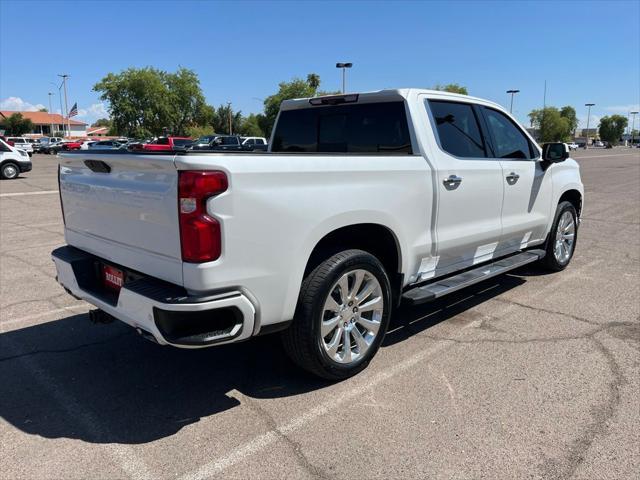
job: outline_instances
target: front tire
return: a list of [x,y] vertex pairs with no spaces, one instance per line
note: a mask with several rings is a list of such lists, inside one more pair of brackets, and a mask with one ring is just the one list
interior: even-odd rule
[[551,230],[545,246],[546,254],[540,263],[544,268],[555,272],[563,270],[569,265],[574,253],[577,239],[578,227],[578,218],[576,210],[572,203],[564,201],[558,205]]
[[290,358],[302,368],[320,377],[331,380],[341,380],[357,374],[367,366],[379,348],[387,329],[391,311],[391,291],[388,276],[379,260],[368,252],[353,249],[337,253],[323,262],[304,278],[293,323],[282,335],[283,345]]
[[0,171],[0,175],[2,179],[14,179],[18,176],[20,171],[17,165],[11,162],[3,164]]

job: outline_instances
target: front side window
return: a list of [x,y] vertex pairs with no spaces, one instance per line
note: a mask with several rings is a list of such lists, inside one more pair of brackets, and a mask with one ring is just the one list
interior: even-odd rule
[[436,127],[441,147],[445,151],[455,156],[465,158],[486,158],[484,142],[476,116],[471,105],[457,102],[429,100],[429,104]]
[[532,149],[528,140],[522,132],[510,119],[500,112],[489,108],[484,107],[484,114],[493,139],[493,148],[495,152],[495,157],[507,159],[532,159]]
[[394,102],[354,104],[327,106],[314,106],[307,108],[281,111],[274,135],[272,152],[321,152],[407,154],[412,152],[404,102],[395,100]]
[[222,145],[238,145],[239,143],[239,139],[236,137],[222,137]]

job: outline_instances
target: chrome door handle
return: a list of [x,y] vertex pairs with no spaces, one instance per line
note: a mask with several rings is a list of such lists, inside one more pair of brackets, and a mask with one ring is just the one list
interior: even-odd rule
[[443,183],[447,188],[452,189],[457,187],[462,181],[462,177],[460,177],[456,175],[451,175],[445,179],[444,178]]
[[517,182],[520,177],[517,173],[513,172],[510,173],[510,174],[506,176],[506,179],[509,184],[514,184]]

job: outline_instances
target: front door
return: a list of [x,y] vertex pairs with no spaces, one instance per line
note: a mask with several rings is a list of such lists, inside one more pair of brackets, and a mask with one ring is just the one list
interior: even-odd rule
[[438,146],[431,153],[436,170],[438,197],[438,210],[435,224],[437,251],[434,275],[439,275],[489,260],[493,257],[502,233],[501,213],[504,184],[500,162],[487,156],[487,146],[480,129],[478,107],[471,103],[456,101],[430,99],[425,102]]
[[501,163],[503,174],[504,196],[502,211],[502,235],[499,248],[501,252],[506,253],[520,249],[544,240],[549,217],[551,213],[552,191],[551,171],[542,168],[538,151],[519,126],[503,112],[487,107],[482,107],[485,123],[489,132],[490,154]]

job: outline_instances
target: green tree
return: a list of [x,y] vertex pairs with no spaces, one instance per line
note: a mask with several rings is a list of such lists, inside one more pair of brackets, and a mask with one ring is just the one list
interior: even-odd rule
[[461,94],[468,95],[467,88],[456,83],[452,83],[450,84],[442,85],[438,84],[433,87],[434,90],[444,91],[448,92]]
[[130,68],[117,74],[110,73],[94,86],[93,90],[101,93],[100,99],[108,102],[113,129],[124,135],[136,137],[145,137],[162,134],[165,128],[172,134],[179,135],[185,134],[187,127],[195,125],[202,116],[205,103],[197,75],[193,71],[180,67],[176,73],[170,73],[150,67],[140,69]]
[[265,136],[265,135],[261,127],[261,117],[265,117],[261,114],[251,114],[242,119],[241,125],[239,130],[242,135],[247,136],[256,136],[261,137]]
[[575,133],[578,126],[578,121],[575,109],[571,106],[566,105],[560,109],[560,113],[561,117],[566,118],[568,121],[570,133],[575,136]]
[[555,142],[569,140],[571,133],[570,119],[562,116],[560,111],[555,107],[545,107],[547,108],[530,111],[529,115],[531,126],[539,130],[538,137],[539,141],[544,143],[549,142]]
[[112,126],[112,122],[110,119],[106,118],[101,118],[97,120],[90,126],[93,127],[106,127],[110,128]]
[[227,104],[228,105],[220,105],[215,111],[212,124],[215,133],[220,133],[229,134],[229,121],[231,118],[232,133],[238,133],[240,129],[242,121],[242,115],[240,111],[234,112],[231,106]]
[[31,120],[25,119],[21,113],[15,113],[5,118],[0,123],[0,129],[4,129],[7,136],[19,136],[32,131],[34,126]]
[[601,118],[599,126],[599,135],[601,139],[615,146],[619,141],[624,132],[625,128],[627,127],[628,121],[626,117],[619,115],[612,115],[610,116],[606,116]]
[[187,136],[192,137],[190,138],[196,139],[202,136],[211,135],[215,133],[211,125],[204,126],[192,126],[187,128],[186,132]]
[[280,82],[278,92],[264,99],[264,118],[259,121],[260,127],[266,136],[270,135],[282,101],[295,98],[301,98],[312,97],[318,95],[336,94],[341,92],[324,92],[319,90],[320,84],[320,77],[316,74],[312,73],[307,76],[306,80],[295,78],[288,82]]
[[41,108],[37,111],[42,112],[48,112],[48,109],[46,108]]

